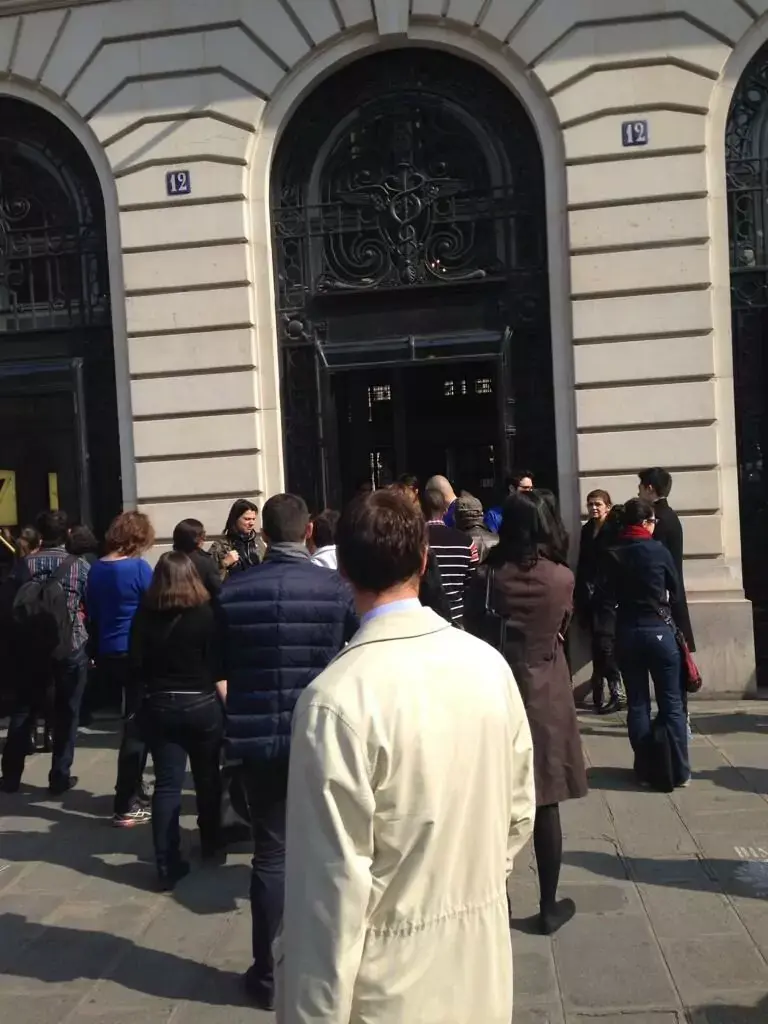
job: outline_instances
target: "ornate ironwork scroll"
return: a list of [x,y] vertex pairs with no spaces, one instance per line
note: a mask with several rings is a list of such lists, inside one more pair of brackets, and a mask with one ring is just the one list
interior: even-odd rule
[[765,462],[768,451],[768,47],[764,47],[748,67],[733,98],[726,134],[726,168],[730,239],[732,318],[744,581],[747,595],[756,605],[768,606],[768,545],[764,542],[768,531],[768,467]]
[[49,330],[109,323],[107,264],[103,218],[94,209],[92,196],[101,196],[94,172],[66,130],[51,118],[43,130],[33,117],[21,117],[23,106],[13,101],[0,101],[0,334]]
[[[289,485],[311,497],[318,493],[323,454],[319,449],[319,377],[313,384],[309,366],[318,332],[329,339],[407,334],[442,330],[451,317],[445,312],[447,295],[462,307],[457,314],[469,329],[512,327],[518,344],[511,371],[537,400],[519,396],[532,446],[555,453],[548,306],[543,169],[536,134],[523,108],[499,82],[476,65],[433,50],[406,49],[367,57],[332,76],[300,107],[278,148],[272,178],[272,207],[286,462]],[[306,349],[299,375],[295,349]]]

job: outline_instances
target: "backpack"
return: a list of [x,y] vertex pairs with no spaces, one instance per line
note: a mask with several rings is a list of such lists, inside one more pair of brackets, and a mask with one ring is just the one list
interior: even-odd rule
[[14,645],[20,661],[42,666],[51,661],[61,661],[71,653],[74,618],[67,604],[67,596],[62,582],[77,559],[72,555],[63,560],[54,572],[40,579],[25,582],[17,591],[11,611],[14,635]]

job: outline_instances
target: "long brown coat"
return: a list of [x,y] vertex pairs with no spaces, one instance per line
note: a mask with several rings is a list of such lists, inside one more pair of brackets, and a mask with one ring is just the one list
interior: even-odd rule
[[504,652],[520,689],[532,732],[537,806],[544,806],[584,796],[588,789],[581,742],[563,643],[558,637],[566,627],[572,613],[574,578],[570,569],[541,557],[530,570],[508,562],[494,567],[482,566],[472,584],[466,601],[465,622],[470,630],[494,642],[489,633],[499,634],[499,624],[485,616],[487,573],[492,572],[491,609],[506,620],[506,639]]

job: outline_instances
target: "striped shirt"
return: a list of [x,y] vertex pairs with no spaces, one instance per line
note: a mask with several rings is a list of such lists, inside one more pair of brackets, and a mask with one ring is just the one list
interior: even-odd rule
[[478,554],[473,541],[467,534],[453,527],[446,526],[440,521],[431,521],[427,524],[430,549],[435,556],[444,590],[450,604],[452,620],[455,625],[462,625],[463,621],[465,587],[473,575],[478,561]]
[[[73,620],[72,645],[73,653],[83,649],[88,638],[85,622],[85,609],[84,604],[87,578],[90,566],[84,559],[78,557],[73,562],[61,583],[66,596],[67,604]],[[32,579],[38,581],[53,574],[66,558],[71,557],[64,547],[43,548],[25,559],[26,569]]]

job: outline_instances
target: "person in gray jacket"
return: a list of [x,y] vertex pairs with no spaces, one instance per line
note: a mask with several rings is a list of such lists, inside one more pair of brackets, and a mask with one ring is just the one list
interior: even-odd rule
[[479,562],[484,563],[491,550],[499,541],[499,536],[484,525],[484,510],[481,501],[465,491],[461,493],[454,506],[454,515],[456,527],[469,535],[475,543],[477,549]]

